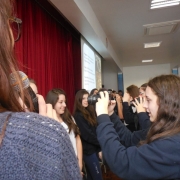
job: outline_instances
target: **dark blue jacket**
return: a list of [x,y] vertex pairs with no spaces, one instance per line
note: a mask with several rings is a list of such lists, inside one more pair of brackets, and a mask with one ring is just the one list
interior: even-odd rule
[[[127,127],[131,132],[133,132],[139,130],[144,129],[144,124],[143,124],[140,122],[141,120],[139,116],[142,116],[138,114],[141,114],[136,112],[134,113],[133,114],[132,105],[130,106],[129,107],[128,102],[123,102],[123,113],[124,119],[126,124],[128,124]],[[144,114],[143,117],[144,115],[143,119],[147,120],[146,121],[145,125],[147,125],[147,123],[150,128],[150,123],[149,117],[146,112],[146,115],[145,114],[145,112],[141,112]]]
[[[113,123],[119,119],[114,113],[109,119],[109,116],[104,114],[97,117],[98,122],[97,133],[98,140],[100,143],[102,149],[103,155],[108,164],[110,168],[115,174],[124,179],[134,180],[138,180],[169,179],[180,179],[180,134],[175,135],[171,137],[156,140],[149,144],[145,144],[138,147],[133,145],[137,144],[138,139],[140,140],[144,138],[144,133],[141,132],[145,130],[138,131],[131,134],[123,128],[123,126]],[[121,144],[120,141],[125,141],[126,147]],[[112,123],[110,119],[110,118],[112,118]]]
[[127,147],[136,145],[140,142],[138,141],[145,140],[146,138],[146,136],[150,126],[150,122],[149,117],[146,112],[142,112],[137,114],[139,119],[139,123],[142,128],[142,130],[140,131],[136,131],[132,132],[126,127],[115,113],[110,117],[111,121],[114,125],[114,127],[119,136],[120,140],[120,141],[123,145]]

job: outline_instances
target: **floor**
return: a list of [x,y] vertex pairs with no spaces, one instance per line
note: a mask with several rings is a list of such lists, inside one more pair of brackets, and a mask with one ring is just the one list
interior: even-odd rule
[[106,166],[105,168],[102,164],[101,169],[102,167],[103,180],[122,180],[122,179],[118,177],[114,174],[113,174],[111,170],[110,172],[110,169]]

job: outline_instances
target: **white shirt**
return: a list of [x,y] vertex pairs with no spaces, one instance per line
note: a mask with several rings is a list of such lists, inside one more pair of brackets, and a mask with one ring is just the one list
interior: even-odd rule
[[65,129],[69,135],[70,139],[74,149],[76,155],[77,157],[77,151],[76,142],[76,138],[73,130],[72,129],[70,133],[69,134],[69,129],[66,123],[62,122],[61,124]]

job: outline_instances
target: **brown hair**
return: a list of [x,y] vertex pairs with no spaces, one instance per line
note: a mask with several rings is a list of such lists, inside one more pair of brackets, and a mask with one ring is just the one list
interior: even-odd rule
[[33,106],[29,94],[23,90],[22,81],[19,75],[17,62],[15,58],[14,51],[14,40],[12,36],[12,32],[9,24],[9,20],[13,15],[12,16],[13,8],[13,1],[11,0],[1,0],[0,3],[0,42],[1,40],[0,47],[0,98],[0,112],[5,111],[11,111],[15,112],[24,111],[20,104],[18,100],[18,96],[17,92],[15,92],[13,88],[10,84],[9,76],[12,71],[14,75],[20,88],[20,96],[24,103],[24,99],[26,98],[30,101],[31,107],[31,111]]
[[86,108],[82,106],[82,103],[83,95],[88,94],[89,96],[89,94],[86,90],[82,89],[83,90],[80,90],[76,93],[74,105],[73,115],[75,115],[75,113],[79,111],[80,112],[82,113],[84,117],[92,126],[96,126],[97,124],[95,112],[94,107],[92,105],[88,105],[88,107],[86,107]]
[[[16,78],[17,82],[19,85],[20,91],[19,93],[23,103],[25,99],[28,99],[31,106],[30,109],[31,111],[33,107],[30,97],[30,96],[26,91],[24,92],[21,79],[18,72],[18,67],[17,62],[15,58],[14,51],[14,40],[12,36],[12,31],[10,27],[10,23],[9,20],[13,15],[13,0],[0,0],[0,52],[0,112],[9,111],[16,112],[20,112],[24,111],[23,107],[20,104],[18,100],[19,95],[14,90],[10,83],[9,75],[13,72],[15,78]],[[6,121],[5,123],[7,123],[8,119],[8,117]],[[3,136],[1,136],[1,141],[3,138]],[[1,132],[2,135],[5,132]]]
[[179,77],[175,75],[162,75],[156,77],[152,79],[148,82],[148,85],[152,90],[158,98],[158,102],[159,108],[158,108],[156,121],[152,123],[152,125],[147,135],[147,139],[143,142],[140,142],[140,144],[149,143],[156,140],[160,138],[163,138],[175,135],[175,134],[180,133],[180,77]]
[[148,83],[145,83],[141,85],[140,87],[144,92],[146,90]]
[[99,91],[97,90],[99,89],[95,88],[93,89],[92,89],[89,95],[91,95],[89,96],[93,95],[95,90]]
[[[57,88],[50,90],[47,95],[46,98],[46,103],[48,103],[52,104],[53,108],[54,108],[59,99],[59,95],[63,95],[65,96],[65,100],[67,101],[67,97],[65,91],[61,89]],[[73,122],[72,116],[69,111],[67,107],[66,106],[65,111],[64,113],[60,115],[62,119],[67,125],[69,129],[69,134],[71,131],[72,130],[73,130],[75,134],[75,138],[79,133],[79,130],[77,126],[74,121]]]
[[127,91],[133,99],[134,99],[139,96],[139,88],[137,86],[133,85],[130,86],[126,88]]
[[30,83],[32,83],[36,85],[36,81],[33,79],[32,78],[28,78]]

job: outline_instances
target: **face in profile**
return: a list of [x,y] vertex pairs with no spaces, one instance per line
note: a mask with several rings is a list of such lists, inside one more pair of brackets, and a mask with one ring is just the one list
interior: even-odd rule
[[144,101],[143,105],[146,110],[149,114],[150,120],[152,122],[156,121],[157,115],[157,113],[159,106],[157,102],[158,102],[158,98],[149,86],[146,89],[145,93],[146,97],[146,101]]
[[93,96],[94,94],[95,96],[98,92],[98,90],[94,90]]
[[143,88],[139,88],[139,96],[144,97],[145,95],[145,90],[144,92]]
[[57,114],[62,115],[60,114],[64,114],[66,106],[66,99],[64,95],[62,93],[60,96],[59,94],[59,98],[56,104],[55,104],[54,108]]
[[89,95],[88,94],[84,94],[82,100],[82,106],[84,107],[88,107],[88,97]]
[[123,94],[122,92],[118,92],[119,96],[121,96],[122,98]]

